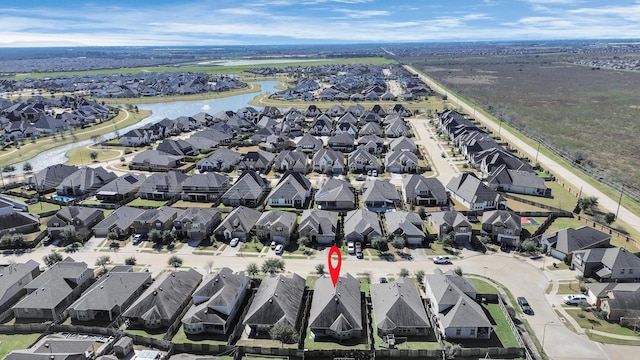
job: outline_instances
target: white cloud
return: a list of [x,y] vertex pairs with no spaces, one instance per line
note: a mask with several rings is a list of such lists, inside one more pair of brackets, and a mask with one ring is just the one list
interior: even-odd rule
[[340,13],[344,15],[348,18],[359,19],[375,17],[386,16],[392,15],[390,11],[380,10],[356,10],[341,8],[337,9],[334,9],[331,11]]

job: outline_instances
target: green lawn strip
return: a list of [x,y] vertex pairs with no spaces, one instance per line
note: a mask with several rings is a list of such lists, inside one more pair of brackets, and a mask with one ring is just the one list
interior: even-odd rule
[[550,282],[547,287],[545,291],[545,294],[550,294],[553,288],[553,284],[554,283]]
[[207,334],[209,333],[195,335],[189,334],[184,333],[184,327],[180,326],[179,330],[177,332],[174,336],[171,341],[174,343],[191,343],[198,344],[221,345],[228,345],[228,335]]
[[253,338],[240,340],[235,344],[238,346],[263,347],[261,348],[282,348],[297,349],[297,343],[292,344],[288,344],[284,343],[284,344],[277,340],[265,339],[256,339]]
[[137,198],[127,204],[127,206],[138,207],[159,207],[164,205],[168,202],[167,201],[161,200],[151,200]]
[[595,341],[601,343],[612,344],[623,345],[636,346],[640,346],[640,338],[638,341],[623,339],[613,338],[592,333],[587,330],[587,334],[590,340]]
[[166,333],[166,329],[160,329],[149,332],[143,329],[129,329],[127,328],[124,332],[145,337],[157,339],[162,339]]
[[[593,312],[589,311],[582,311],[578,308],[570,310],[566,312],[579,324],[581,328],[589,330],[590,329],[596,330],[614,335],[637,336],[640,342],[640,338],[639,334],[628,328],[621,326],[617,323],[613,323],[597,318]],[[584,318],[577,315],[584,314]]]
[[491,284],[481,279],[475,278],[470,278],[471,281],[476,288],[477,292],[483,294],[498,294],[498,290]]
[[500,304],[493,304],[487,303],[481,305],[488,311],[492,318],[495,323],[494,330],[501,342],[503,347],[507,348],[510,347],[519,347],[518,342],[509,325],[508,321],[500,308]]
[[45,202],[40,202],[33,204],[29,205],[29,212],[35,214],[40,214],[46,212],[57,210],[61,210],[62,206]]
[[239,252],[246,253],[259,253],[263,250],[264,246],[265,245],[260,242],[256,241],[257,242],[245,242],[247,243],[242,242],[241,245]]
[[0,359],[4,359],[11,351],[16,350],[20,350],[29,348],[41,335],[39,332],[34,334],[0,334]]
[[557,294],[560,295],[574,294],[578,294],[581,293],[580,288],[578,281],[573,281],[569,282],[560,282],[558,288]]
[[[559,260],[556,260],[556,262],[554,262],[547,266],[547,269],[552,271],[557,270],[567,270],[571,268],[566,264],[563,262]],[[555,267],[554,265],[555,263]]]
[[72,137],[70,133],[65,133],[64,140],[59,134],[54,140],[52,136],[40,138],[34,143],[29,142],[22,146],[18,152],[12,152],[15,148],[10,148],[0,152],[0,166],[4,166],[31,159],[40,153],[65,145],[88,139],[95,135],[102,135],[125,127],[136,123],[149,116],[152,112],[145,110],[141,110],[138,112],[129,112],[129,117],[125,120],[127,112],[123,111],[113,119],[106,122],[83,129],[75,132],[75,137]]
[[427,256],[446,255],[449,253],[445,251],[443,246],[440,243],[436,242],[431,242],[429,248],[424,248],[424,251]]

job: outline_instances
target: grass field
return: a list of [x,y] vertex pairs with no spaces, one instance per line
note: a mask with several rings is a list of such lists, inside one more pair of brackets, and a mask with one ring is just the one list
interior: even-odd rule
[[32,345],[39,337],[42,334],[36,333],[38,334],[14,334],[8,335],[4,334],[0,334],[0,359],[4,359],[8,353],[14,350],[18,350],[25,349]]
[[104,149],[92,148],[88,146],[73,149],[64,154],[68,159],[65,165],[75,165],[79,166],[86,165],[92,162],[91,155],[94,151],[97,155],[96,161],[101,162],[111,160],[118,160],[121,154],[121,151],[109,149],[109,148]]
[[[585,329],[592,329],[616,335],[637,336],[640,343],[640,338],[639,334],[632,331],[632,330],[615,323],[611,323],[605,320],[600,319],[595,316],[593,312],[589,311],[582,311],[578,308],[567,310],[573,319],[577,321],[580,326]],[[584,318],[577,315],[581,313],[584,315]]]
[[127,204],[127,206],[137,207],[159,207],[164,205],[168,202],[167,201],[159,200],[151,200],[137,198]]
[[[229,66],[189,66],[175,67],[171,66],[163,67],[146,67],[132,68],[110,69],[69,72],[55,72],[18,74],[13,79],[53,77],[58,76],[81,75],[104,74],[133,74],[143,72],[201,72],[215,74],[233,74],[242,73],[249,69],[268,66],[280,68],[294,65],[306,66],[330,64],[367,64],[380,65],[396,63],[396,61],[378,57],[369,57],[365,58],[351,58],[319,59],[316,61],[306,61],[302,62],[293,60],[289,63],[280,63],[253,65]],[[249,76],[254,76],[250,73]]]

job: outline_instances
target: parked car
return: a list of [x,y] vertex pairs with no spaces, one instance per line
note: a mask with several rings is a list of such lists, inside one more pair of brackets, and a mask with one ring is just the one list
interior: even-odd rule
[[275,248],[275,250],[274,250],[277,255],[281,255],[283,253],[284,249],[284,248],[282,244],[278,244]]
[[379,281],[381,282],[379,283],[387,283],[387,278],[385,277],[380,277]]
[[275,249],[277,245],[278,245],[276,241],[272,241],[270,245],[270,247],[273,251]]
[[132,239],[134,244],[135,244],[139,243],[142,239],[142,234],[135,234]]
[[579,294],[575,294],[577,295],[568,295],[563,298],[564,303],[568,305],[578,305],[582,302],[587,302],[587,298],[585,295]]
[[379,176],[378,175],[378,174],[377,170],[373,170],[372,172],[372,176],[375,177]]
[[353,241],[349,241],[347,244],[348,254],[354,254],[355,252],[355,243]]
[[518,303],[522,309],[525,314],[533,315],[533,311],[525,297],[518,297],[517,300]]
[[230,242],[230,246],[233,247],[237,246],[239,242],[239,238],[233,238]]
[[356,248],[356,257],[359,259],[363,259],[363,253],[361,248]]
[[450,264],[452,263],[449,257],[445,256],[437,256],[433,258],[433,262],[436,264]]

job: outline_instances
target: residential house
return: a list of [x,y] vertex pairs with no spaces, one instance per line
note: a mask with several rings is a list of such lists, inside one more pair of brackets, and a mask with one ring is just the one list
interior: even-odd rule
[[348,133],[342,133],[333,136],[328,139],[327,146],[332,149],[338,151],[345,152],[349,152],[353,151],[355,139],[354,136]]
[[351,183],[337,178],[328,178],[319,184],[319,188],[315,195],[315,202],[319,209],[330,210],[350,210],[356,208],[355,195],[355,191]]
[[347,212],[344,218],[344,236],[347,241],[359,241],[365,243],[370,243],[373,238],[377,236],[382,236],[383,233],[376,213],[370,211],[365,209],[358,209]]
[[386,154],[384,161],[386,171],[393,173],[413,173],[418,172],[419,168],[418,158],[416,154],[408,150],[395,150],[397,151],[392,151]]
[[177,169],[184,164],[183,156],[173,155],[157,150],[148,149],[141,152],[134,156],[134,157],[130,163],[130,169],[134,170],[157,171],[168,171]]
[[498,193],[490,188],[486,185],[472,173],[466,172],[451,179],[447,185],[454,199],[458,201],[463,205],[473,211],[497,209],[504,208],[506,200]]
[[139,188],[139,196],[142,199],[157,200],[169,200],[181,194],[181,184],[189,177],[185,174],[177,171],[169,171],[164,173],[155,173],[146,178]]
[[378,158],[373,154],[368,151],[366,147],[360,145],[358,148],[349,154],[348,159],[349,172],[359,172],[366,173],[374,170],[381,173],[382,168],[381,164],[378,162]]
[[335,150],[331,149],[319,149],[313,156],[312,162],[313,166],[313,171],[320,173],[343,174],[345,166],[344,163],[344,154]]
[[277,210],[264,211],[255,224],[255,230],[258,238],[267,243],[274,241],[287,246],[297,226],[297,214],[295,213]]
[[199,153],[198,150],[193,148],[192,144],[184,140],[179,139],[177,140],[169,139],[165,139],[156,147],[157,151],[163,152],[171,155],[180,156],[195,156]]
[[197,202],[216,202],[220,197],[230,186],[231,177],[211,172],[203,174],[195,174],[186,178],[181,184],[182,194],[181,196],[183,200]]
[[77,321],[113,321],[128,308],[153,280],[149,272],[134,272],[132,267],[127,271],[111,271],[101,277],[70,306],[68,310],[72,320]]
[[280,179],[277,184],[270,193],[268,197],[268,204],[271,206],[280,206],[297,208],[299,209],[304,207],[311,194],[311,183],[302,173],[294,171],[287,171]]
[[282,150],[276,157],[274,161],[274,166],[277,170],[282,171],[286,171],[290,170],[302,173],[308,173],[308,155],[305,153],[300,151]]
[[58,195],[75,197],[80,196],[94,192],[117,177],[113,172],[108,172],[101,167],[94,168],[86,167],[78,170],[68,176],[55,188]]
[[375,319],[375,329],[380,337],[391,334],[397,337],[418,336],[424,336],[428,335],[431,329],[430,322],[418,290],[413,282],[400,276],[395,282],[375,284],[370,284],[371,298],[373,309],[373,319]]
[[407,150],[417,154],[417,146],[414,141],[404,136],[402,136],[391,140],[389,144],[389,151],[393,152],[398,151]]
[[359,131],[359,135],[362,136],[370,135],[381,136],[383,135],[383,131],[381,127],[378,123],[374,122],[368,122],[363,125],[362,126]]
[[118,143],[123,146],[131,146],[136,147],[149,145],[151,141],[149,132],[144,129],[134,129],[129,131],[123,135],[118,139]]
[[239,206],[226,216],[222,222],[215,228],[214,233],[218,238],[223,238],[226,240],[230,240],[233,238],[238,238],[242,240],[247,240],[249,232],[250,232],[261,215],[261,212],[244,206]]
[[384,133],[386,137],[391,138],[396,138],[400,137],[405,136],[405,137],[410,135],[410,130],[402,119],[399,118],[394,121],[388,124],[384,128]]
[[219,146],[220,142],[215,140],[210,139],[200,136],[195,136],[193,135],[188,138],[184,140],[186,142],[191,145],[195,152],[205,154],[209,153]]
[[63,132],[69,130],[70,128],[69,124],[59,119],[53,118],[49,116],[43,116],[34,123],[33,126],[34,129],[41,134],[53,134]]
[[200,160],[196,164],[197,168],[199,172],[217,171],[226,172],[233,170],[240,161],[242,154],[226,148],[220,148],[215,150],[212,154],[205,158]]
[[79,169],[77,166],[70,166],[62,164],[54,164],[56,165],[51,165],[45,168],[34,175],[27,178],[26,183],[27,187],[36,191],[39,193],[46,193],[56,188],[61,182]]
[[261,177],[254,170],[249,170],[243,172],[233,185],[221,196],[221,202],[226,205],[235,207],[241,205],[252,207],[256,207],[261,203],[269,189],[270,186],[269,181]]
[[437,329],[442,337],[449,341],[456,339],[491,339],[492,325],[482,307],[476,302],[477,290],[469,280],[451,271],[444,273],[437,267],[432,275],[426,275],[425,292],[429,300],[431,310],[435,315]]
[[465,215],[457,211],[443,211],[439,212],[431,213],[428,221],[433,231],[438,235],[438,239],[442,239],[446,235],[450,235],[452,242],[459,244],[470,243],[472,235],[472,226]]
[[21,300],[13,306],[14,315],[17,320],[33,319],[44,320],[58,321],[66,317],[65,310],[73,301],[77,299],[84,290],[94,282],[94,274],[93,269],[88,268],[86,263],[82,262],[76,262],[72,259],[68,257],[66,259],[51,266],[47,270],[24,286],[28,294]]
[[80,206],[68,206],[61,209],[47,221],[47,230],[49,237],[52,241],[64,238],[60,235],[67,226],[71,226],[75,229],[76,235],[73,239],[67,239],[71,242],[79,241],[83,242],[89,239],[92,234],[92,228],[101,221],[104,220],[104,213],[102,209],[82,207]]
[[301,314],[302,303],[305,286],[305,279],[294,273],[288,277],[284,275],[267,277],[263,279],[243,320],[243,326],[249,326],[251,330],[251,335],[268,334],[269,330],[277,323],[285,323],[297,329],[299,328],[299,318]]
[[324,114],[315,118],[311,124],[309,130],[309,134],[315,136],[330,136],[332,131],[333,121],[330,117]]
[[594,248],[583,250],[574,251],[572,259],[572,267],[577,271],[581,273],[584,278],[592,278],[601,281],[612,281],[616,282],[637,281],[640,279],[640,259],[639,257],[623,248],[613,247],[609,248]]
[[159,206],[161,207],[144,210],[146,211],[137,217],[133,223],[134,230],[136,234],[146,234],[153,230],[162,231],[167,231],[172,229],[176,218],[184,212],[184,210],[166,206]]
[[388,234],[392,234],[396,237],[402,237],[411,245],[421,245],[426,238],[423,226],[423,222],[419,214],[414,212],[395,211],[385,213],[386,225]]
[[322,114],[322,111],[315,105],[312,104],[307,107],[307,108],[304,115],[307,117],[316,117]]
[[272,154],[272,153],[260,150],[255,151],[250,151],[245,154],[237,166],[238,170],[253,170],[265,174],[269,172],[274,161],[276,155]]
[[588,226],[583,226],[578,228],[566,228],[555,232],[543,234],[540,241],[542,251],[557,259],[562,261],[566,259],[569,264],[571,263],[571,257],[574,251],[596,248],[606,248],[610,246],[610,240],[611,236]]
[[118,234],[121,238],[129,234],[132,230],[135,219],[142,214],[146,210],[127,206],[123,206],[118,208],[102,221],[94,226],[93,229],[94,235],[98,237],[106,237],[111,232]]
[[196,289],[192,296],[193,304],[181,320],[185,333],[190,334],[212,333],[217,334],[226,334],[231,330],[231,326],[237,316],[239,311],[242,310],[241,306],[248,292],[250,285],[250,278],[242,272],[234,273],[229,267],[224,267],[214,274],[207,275],[200,286]]
[[309,133],[305,133],[298,141],[295,148],[299,151],[310,154],[314,154],[323,148],[323,141]]
[[[96,348],[96,337],[92,336],[65,336],[68,334],[53,333],[40,337],[38,341],[30,347],[26,349],[20,349],[11,351],[3,360],[86,360],[93,359],[96,353],[102,349],[107,348],[113,344],[114,339],[110,338],[106,338],[104,344]],[[104,360],[100,357],[96,359]]]
[[24,210],[24,208],[17,206],[9,199],[0,196],[0,236],[1,236],[7,233],[20,233],[25,234],[40,231],[40,220],[38,215],[32,214]]
[[202,275],[192,268],[186,271],[167,271],[161,274],[127,310],[123,314],[124,319],[128,321],[129,327],[136,328],[155,329],[169,327],[180,314],[182,309],[189,303],[190,297],[202,280]]
[[362,198],[365,206],[373,211],[384,212],[402,206],[402,202],[401,197],[395,186],[388,181],[384,181],[376,179],[368,179],[361,187],[361,191],[363,191]]
[[341,121],[336,124],[336,127],[334,132],[336,135],[341,134],[349,134],[353,136],[354,137],[358,135],[357,125],[353,123],[346,121]]
[[609,282],[595,282],[591,283],[586,284],[587,289],[588,303],[597,307],[597,308],[601,308],[601,303],[602,299],[607,298],[607,294],[612,291],[618,291],[635,292],[640,291],[640,283],[635,282],[631,283],[621,282],[623,283]]
[[324,113],[328,116],[332,117],[336,117],[336,118],[341,116],[345,114],[344,108],[339,105],[333,105]]
[[201,241],[207,239],[213,231],[221,222],[221,213],[217,209],[209,208],[199,208],[194,207],[186,209],[176,217],[173,223],[173,229],[178,237],[192,240]]
[[551,189],[546,187],[544,179],[538,176],[536,173],[527,171],[506,169],[506,165],[502,165],[489,174],[486,181],[490,188],[497,191],[509,192],[529,195],[544,196],[551,196]]
[[299,226],[298,227],[298,235],[307,237],[312,242],[325,245],[333,245],[338,231],[338,214],[339,213],[325,210],[313,209],[309,209],[303,211]]
[[358,148],[364,147],[365,150],[372,154],[380,154],[385,151],[384,140],[376,135],[364,135],[359,138],[357,142]]
[[127,173],[109,182],[97,190],[96,195],[97,199],[104,202],[115,203],[134,197],[139,191],[140,187],[146,178],[146,176],[142,174]]
[[501,147],[495,147],[472,154],[469,159],[472,164],[486,176],[493,172],[496,169],[504,165],[506,169],[513,170],[517,170],[529,172],[533,172],[533,169],[529,163],[519,158],[510,152]]
[[439,180],[435,178],[427,178],[420,175],[411,174],[402,179],[402,192],[404,200],[407,204],[419,206],[444,206],[448,204],[448,198],[447,191]]
[[640,308],[640,290],[632,291],[624,291],[612,290],[607,292],[606,297],[602,298],[600,307],[607,315],[607,320],[614,322],[622,322],[626,318],[626,324],[634,325],[638,316],[638,311]]
[[522,228],[521,221],[521,217],[511,211],[504,210],[485,211],[482,216],[482,234],[485,234],[493,240],[501,244],[516,248],[520,246],[521,242],[520,236]]
[[316,280],[308,323],[312,339],[332,338],[339,341],[363,337],[363,318],[362,314],[363,302],[363,297],[361,293],[359,280],[348,273],[338,278],[334,286],[331,277],[323,276]]
[[40,274],[39,263],[33,260],[29,260],[23,263],[12,263],[5,266],[0,266],[0,276],[2,280],[0,283],[0,320],[3,316],[2,315],[7,311],[27,292],[25,286]]

